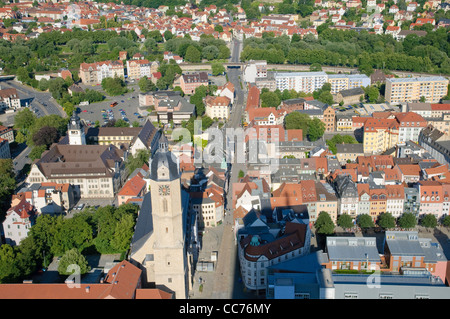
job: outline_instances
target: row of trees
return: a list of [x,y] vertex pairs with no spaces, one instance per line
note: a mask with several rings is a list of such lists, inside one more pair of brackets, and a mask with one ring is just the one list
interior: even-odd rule
[[446,28],[440,28],[422,37],[413,34],[409,35],[402,41],[396,41],[391,35],[383,35],[371,34],[365,31],[358,32],[333,29],[323,26],[319,31],[318,40],[311,35],[307,35],[302,39],[297,35],[291,39],[287,36],[274,37],[269,33],[261,38],[249,38],[244,41],[244,48],[241,54],[241,61],[264,59],[269,63],[311,64],[316,63],[321,65],[359,67],[369,73],[376,69],[398,70],[450,74],[450,59],[447,55],[450,51],[449,42],[449,36]]
[[16,186],[16,182],[14,168],[12,159],[0,159],[0,177],[1,175],[0,182],[0,212],[2,212],[0,219],[2,222],[4,219],[4,212],[10,207],[11,197],[13,194]]
[[40,268],[47,267],[54,256],[61,257],[62,266],[59,274],[67,274],[67,265],[74,263],[79,264],[82,273],[89,270],[84,258],[80,258],[80,255],[122,253],[128,250],[131,242],[138,210],[138,206],[130,204],[125,204],[115,208],[111,206],[101,207],[97,209],[88,208],[68,219],[61,216],[41,215],[36,219],[36,223],[31,227],[27,237],[17,246],[12,246],[5,244],[0,247],[0,283],[18,282],[28,277]]
[[166,50],[178,55],[186,60],[186,61],[196,63],[201,62],[203,58],[209,61],[220,59],[228,59],[230,55],[230,50],[224,41],[216,39],[211,35],[202,34],[199,41],[194,41],[188,38],[173,38],[165,42],[164,46]]
[[[439,224],[434,214],[426,214],[418,221],[414,214],[407,212],[397,219],[387,212],[379,215],[377,220],[375,223],[370,215],[364,214],[359,215],[356,221],[356,225],[363,229],[370,229],[378,226],[384,229],[392,229],[398,227],[405,229],[410,229],[414,228],[418,225],[428,228],[434,228]],[[320,212],[320,213],[315,223],[315,228],[319,234],[329,235],[334,234],[335,229],[335,225],[331,218],[327,212]],[[338,217],[337,226],[347,229],[352,228],[355,226],[351,217],[347,214],[343,214]],[[450,216],[445,216],[441,222],[443,226],[450,227]]]

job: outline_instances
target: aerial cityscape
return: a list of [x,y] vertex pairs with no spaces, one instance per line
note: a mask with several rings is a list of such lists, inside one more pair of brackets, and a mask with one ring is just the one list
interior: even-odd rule
[[[450,299],[450,0],[163,0],[83,1],[0,1],[0,299],[37,299],[256,300],[263,303],[228,303],[219,310],[225,314],[269,314],[270,301],[292,299]],[[175,310],[181,314],[217,315],[217,309],[186,305]]]

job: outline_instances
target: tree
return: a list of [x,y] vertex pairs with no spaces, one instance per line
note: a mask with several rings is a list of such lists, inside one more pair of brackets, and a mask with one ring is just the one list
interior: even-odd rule
[[64,220],[64,221],[59,229],[55,234],[55,237],[52,245],[50,249],[53,254],[57,256],[61,256],[68,250],[75,248],[81,251],[86,248],[92,245],[93,235],[93,229],[91,225],[83,218],[83,215],[78,215],[79,214],[69,219]]
[[292,129],[302,129],[304,133],[308,131],[309,122],[311,121],[310,117],[306,114],[305,114],[298,112],[292,112],[288,114],[287,114],[285,118],[285,127],[287,130]]
[[310,70],[311,72],[315,72],[322,71],[322,66],[318,63],[314,63],[310,65]]
[[442,220],[442,225],[446,227],[450,227],[450,215],[445,215],[443,219]]
[[52,93],[52,97],[57,100],[61,99],[63,96],[67,91],[67,85],[64,79],[58,77],[58,78],[51,79],[48,84],[48,90]]
[[220,33],[221,32],[223,32],[223,27],[220,25],[215,25],[214,30]]
[[311,141],[315,141],[322,137],[325,131],[325,125],[320,119],[316,118],[313,118],[308,124],[308,128],[307,132],[308,138]]
[[34,146],[31,150],[29,156],[29,157],[31,160],[40,159],[43,152],[46,151],[47,148],[46,145],[41,145],[39,146]]
[[260,95],[261,102],[261,106],[264,107],[277,107],[279,106],[281,102],[281,98],[274,92],[268,91],[264,92]]
[[220,51],[219,50],[216,46],[212,45],[208,45],[202,49],[202,56],[203,58],[208,60],[212,60],[216,59],[219,55]]
[[410,213],[404,213],[398,220],[398,225],[403,228],[414,228],[417,224],[416,218],[414,214]]
[[129,154],[128,156],[125,164],[126,168],[130,174],[137,168],[141,168],[144,164],[148,165],[148,161],[150,157],[150,152],[151,151],[142,149],[137,151],[136,155]]
[[238,174],[238,178],[243,178],[245,175],[244,171],[242,170],[240,170]]
[[14,248],[7,244],[3,244],[0,248],[0,283],[12,283],[17,281],[21,274],[19,269],[16,264],[17,252]]
[[345,228],[349,228],[353,227],[353,225],[352,218],[347,214],[343,214],[341,215],[340,215],[337,221],[337,223],[340,227]]
[[141,92],[145,92],[154,91],[156,90],[156,86],[151,79],[149,79],[146,75],[139,80],[138,84]]
[[82,274],[84,274],[90,271],[90,267],[85,257],[75,248],[74,248],[65,252],[61,258],[59,262],[58,269],[58,273],[61,275]]
[[331,91],[322,91],[318,97],[317,100],[321,102],[326,104],[331,105],[334,103],[333,95],[329,92]]
[[122,119],[118,119],[118,121],[117,119],[114,125],[114,127],[130,127],[130,124],[126,121]]
[[360,228],[365,229],[369,228],[373,228],[375,225],[372,218],[367,214],[360,214],[357,219],[357,224]]
[[147,38],[144,42],[144,46],[151,54],[154,51],[156,51],[158,47],[158,45],[155,39],[153,38]]
[[173,35],[171,31],[170,30],[166,30],[163,35],[164,35],[165,42],[166,41],[167,41],[173,38]]
[[437,225],[437,220],[434,214],[426,214],[421,220],[420,225],[427,228],[435,228]]
[[115,77],[113,78],[110,77],[103,79],[101,84],[103,89],[110,95],[113,96],[119,95],[123,94],[127,92],[127,89],[124,82],[121,78]]
[[33,113],[29,108],[25,108],[17,113],[14,118],[14,126],[16,129],[25,131],[25,132],[35,123],[36,117]]
[[225,67],[220,63],[212,63],[211,67],[212,69],[212,73],[215,77],[216,76],[225,72]]
[[133,236],[134,232],[134,226],[135,224],[133,215],[129,214],[127,215],[123,215],[120,220],[116,224],[116,225],[113,237],[111,239],[111,246],[119,252],[126,251],[130,246],[131,240]]
[[330,235],[334,233],[334,228],[335,226],[331,218],[327,212],[323,211],[321,213],[320,211],[318,218],[316,219],[315,226],[317,233],[326,235]]
[[385,212],[385,213],[380,214],[378,218],[378,224],[381,228],[386,229],[394,228],[396,226],[395,223],[395,218],[391,215],[393,214],[389,213]]
[[14,192],[16,186],[16,182],[14,168],[12,159],[0,159],[0,177],[1,175],[0,182],[0,211],[5,212],[10,206],[11,200],[11,196]]
[[217,48],[219,49],[219,54],[218,59],[227,59],[229,58],[231,53],[229,48],[225,45],[221,45]]
[[367,98],[370,103],[374,103],[377,102],[378,99],[380,94],[379,93],[379,89],[375,86],[371,86],[367,88],[366,91]]
[[330,151],[334,154],[338,153],[337,152],[336,144],[356,144],[358,143],[354,137],[350,135],[344,135],[336,134],[338,135],[334,135],[332,139],[326,141],[326,143],[328,146]]
[[34,145],[39,146],[43,145],[47,147],[58,140],[60,136],[58,131],[55,127],[45,126],[44,126],[34,133],[32,137]]
[[191,45],[187,48],[185,58],[186,61],[196,63],[201,62],[201,53],[195,46]]

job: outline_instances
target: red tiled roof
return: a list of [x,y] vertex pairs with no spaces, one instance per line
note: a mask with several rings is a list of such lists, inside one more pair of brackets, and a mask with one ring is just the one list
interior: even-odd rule
[[137,175],[127,181],[120,191],[119,190],[118,196],[136,196],[145,188],[146,184],[146,182],[139,176]]
[[79,284],[79,287],[71,287],[65,283],[46,284],[36,283],[8,284],[4,284],[0,285],[0,299],[133,299],[137,288],[140,288],[140,278],[142,271],[127,261],[124,260],[112,268],[108,273],[103,283]]

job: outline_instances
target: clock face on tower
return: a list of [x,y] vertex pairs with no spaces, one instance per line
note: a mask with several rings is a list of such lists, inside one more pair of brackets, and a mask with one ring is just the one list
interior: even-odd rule
[[170,189],[169,185],[160,185],[159,188],[159,194],[163,196],[171,195],[170,194]]

